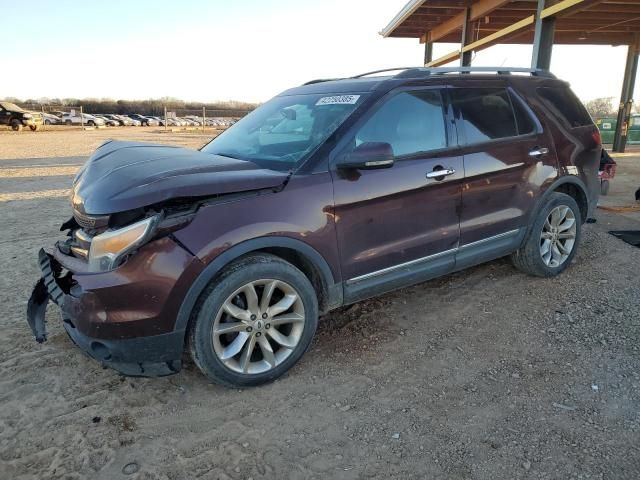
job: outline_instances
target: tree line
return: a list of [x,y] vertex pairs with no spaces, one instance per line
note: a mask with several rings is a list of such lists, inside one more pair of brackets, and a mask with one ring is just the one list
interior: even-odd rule
[[[618,105],[614,103],[615,97],[604,97],[602,98],[596,98],[585,103],[585,107],[594,119],[612,117],[617,117],[618,111]],[[632,110],[631,112],[640,113],[640,103],[637,103]]]
[[[83,112],[90,113],[137,114],[160,116],[164,114],[165,107],[170,111],[190,111],[194,113],[201,112],[203,107],[209,112],[218,112],[227,113],[224,116],[241,116],[256,108],[257,104],[237,101],[201,102],[189,102],[169,97],[159,99],[137,100],[90,99],[66,98],[46,98],[21,100],[16,98],[6,98],[5,100],[16,104],[26,109],[37,110],[44,109],[48,111],[55,110],[57,106],[62,110],[82,106]],[[214,113],[213,116],[223,116],[219,114]]]

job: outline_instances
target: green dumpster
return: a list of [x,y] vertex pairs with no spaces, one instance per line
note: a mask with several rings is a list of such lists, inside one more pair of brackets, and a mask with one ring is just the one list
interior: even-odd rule
[[636,144],[636,145],[640,144],[640,114],[633,114],[631,118],[628,137],[627,142],[629,144]]
[[[615,131],[617,123],[617,119],[612,117],[608,117],[604,118],[600,118],[596,120],[596,124],[600,131],[603,144],[612,144],[613,142]],[[627,144],[640,144],[640,114],[632,114],[628,131]]]
[[596,119],[596,124],[600,132],[602,139],[602,144],[612,144],[614,138],[615,130],[617,123],[617,119],[608,117],[606,118]]

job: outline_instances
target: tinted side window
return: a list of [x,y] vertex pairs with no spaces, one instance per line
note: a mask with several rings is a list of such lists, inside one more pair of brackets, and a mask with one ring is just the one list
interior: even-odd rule
[[408,155],[446,147],[447,139],[440,91],[434,90],[423,90],[419,91],[400,93],[390,98],[372,115],[360,129],[356,135],[356,145],[367,142],[385,142],[391,145],[396,156]]
[[522,100],[512,93],[510,93],[511,101],[515,115],[516,123],[519,136],[520,135],[524,135],[536,132],[537,126],[530,113],[525,107]]
[[592,125],[592,121],[590,116],[582,104],[568,86],[559,86],[557,87],[541,87],[537,89],[538,93],[546,106],[558,117],[572,127],[576,127]]
[[450,90],[455,111],[457,116],[462,122],[467,145],[503,138],[517,136],[517,129],[514,114],[506,88],[460,88]]

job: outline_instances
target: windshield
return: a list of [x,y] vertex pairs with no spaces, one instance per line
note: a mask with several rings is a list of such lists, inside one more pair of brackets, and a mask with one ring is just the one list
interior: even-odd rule
[[12,103],[6,102],[0,102],[0,104],[5,110],[14,111],[23,111],[23,109]]
[[313,94],[276,97],[255,110],[228,129],[203,148],[203,152],[234,158],[253,161],[268,168],[283,170],[291,169],[309,153],[323,143],[363,100],[362,95],[341,95]]

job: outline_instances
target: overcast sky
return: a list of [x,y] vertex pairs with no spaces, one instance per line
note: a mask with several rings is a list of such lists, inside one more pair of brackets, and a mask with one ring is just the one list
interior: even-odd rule
[[[36,98],[51,97],[146,99],[168,96],[197,101],[229,100],[264,101],[288,87],[316,78],[348,76],[374,69],[396,66],[419,65],[423,58],[423,47],[416,39],[383,39],[378,33],[403,6],[407,0],[153,0],[113,0],[100,2],[75,0],[2,1],[2,31],[0,97]],[[584,100],[608,96],[619,98],[627,47],[557,46],[554,50],[551,69],[557,76],[570,81],[577,94]],[[476,54],[474,65],[529,66],[531,49],[525,46],[497,46]],[[455,45],[436,45],[435,57],[453,50]],[[636,84],[636,99],[640,95]]]

